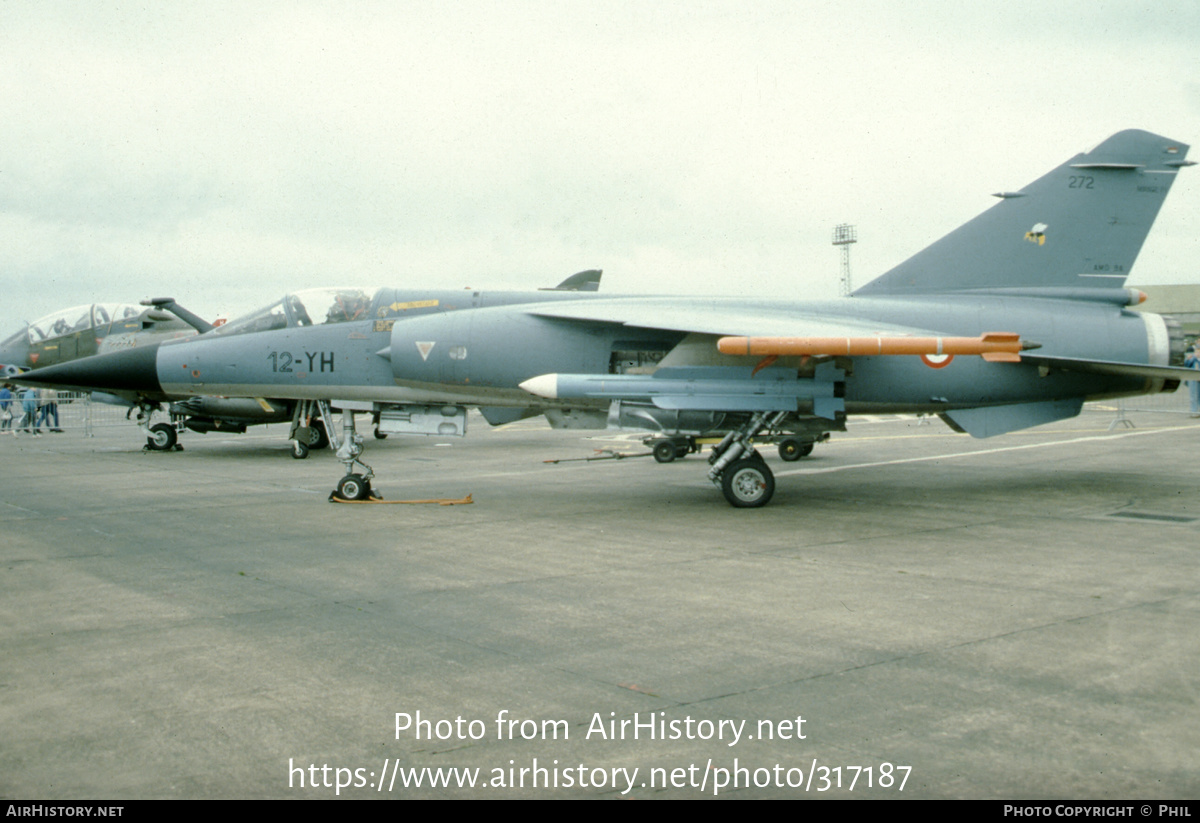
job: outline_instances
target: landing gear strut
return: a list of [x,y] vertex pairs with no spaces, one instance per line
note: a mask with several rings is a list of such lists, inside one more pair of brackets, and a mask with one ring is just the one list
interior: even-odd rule
[[713,465],[707,476],[724,494],[728,502],[736,508],[754,508],[766,505],[773,495],[775,486],[773,474],[763,458],[754,450],[751,439],[764,430],[778,427],[787,416],[787,411],[770,414],[760,411],[738,430],[729,432],[721,442],[713,449],[708,461]]
[[[336,455],[345,467],[346,475],[340,480],[331,496],[346,500],[364,500],[374,496],[371,486],[371,480],[374,476],[373,469],[358,459],[362,452],[364,440],[356,431],[354,413],[351,409],[344,409],[342,434],[339,439],[331,426],[327,431],[336,450]],[[332,420],[328,401],[316,401],[323,421]],[[355,467],[361,467],[362,472],[356,472]]]

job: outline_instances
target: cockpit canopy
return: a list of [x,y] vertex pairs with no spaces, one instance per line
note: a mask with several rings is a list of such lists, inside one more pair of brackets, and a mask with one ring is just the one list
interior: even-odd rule
[[286,328],[340,323],[367,319],[373,316],[372,311],[373,302],[378,292],[379,288],[318,288],[295,292],[270,305],[227,323],[215,330],[213,334],[228,335],[267,331]]
[[79,306],[57,311],[29,324],[27,331],[29,342],[35,344],[42,341],[93,328],[110,326],[113,322],[139,316],[144,311],[144,307],[134,304],[107,303]]

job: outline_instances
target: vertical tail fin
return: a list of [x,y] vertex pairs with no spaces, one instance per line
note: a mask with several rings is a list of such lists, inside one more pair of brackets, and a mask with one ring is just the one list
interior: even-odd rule
[[1180,168],[1193,163],[1184,160],[1189,146],[1145,131],[1126,130],[1112,136],[1090,151],[1078,155],[1019,191],[1000,193],[1001,202],[856,291],[860,295],[936,292],[1004,288],[1121,288]]

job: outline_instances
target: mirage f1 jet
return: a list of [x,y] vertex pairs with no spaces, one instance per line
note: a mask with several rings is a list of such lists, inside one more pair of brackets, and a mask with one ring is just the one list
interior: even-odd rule
[[885,412],[934,413],[955,430],[984,438],[1074,416],[1087,400],[1169,391],[1198,373],[1181,367],[1185,340],[1171,320],[1130,310],[1145,297],[1123,285],[1178,171],[1187,165],[1187,145],[1152,133],[1122,131],[1017,191],[1002,192],[995,206],[844,299],[816,302],[757,297],[617,297],[565,292],[499,293],[378,290],[370,295],[361,319],[335,323],[311,316],[293,323],[250,318],[188,340],[77,361],[26,376],[28,381],[121,392],[141,400],[190,395],[291,398],[327,417],[330,407],[344,409],[344,434],[336,446],[347,472],[335,493],[354,500],[369,496],[373,471],[359,460],[363,445],[353,426],[353,410],[373,412],[383,433],[463,434],[467,407],[478,406],[492,424],[543,412],[554,426],[639,428],[654,431],[681,455],[696,434],[723,435],[709,455],[708,477],[735,507],[762,507],[773,495],[775,478],[754,444],[775,439],[800,452],[832,431],[844,431],[847,415]]

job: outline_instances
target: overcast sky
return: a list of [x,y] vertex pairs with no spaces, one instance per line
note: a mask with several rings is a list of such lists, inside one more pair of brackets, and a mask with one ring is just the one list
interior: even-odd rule
[[[76,304],[172,296],[207,317],[237,315],[292,290],[334,284],[495,288],[550,286],[578,269],[604,268],[607,292],[777,293],[790,298],[836,295],[839,259],[829,235],[840,221],[859,227],[852,262],[856,285],[868,281],[995,202],[988,194],[1020,187],[1120,129],[1141,128],[1200,145],[1200,2],[1173,2],[710,2],[231,2],[0,2],[0,337],[48,312]],[[1200,282],[1200,167],[1181,173],[1129,283]]]

